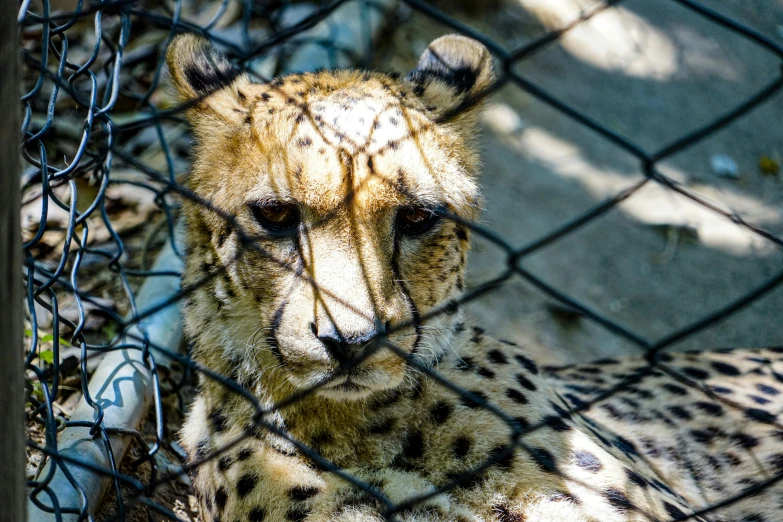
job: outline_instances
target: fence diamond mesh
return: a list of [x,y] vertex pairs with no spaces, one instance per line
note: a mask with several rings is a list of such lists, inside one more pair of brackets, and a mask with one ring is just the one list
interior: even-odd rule
[[[17,18],[21,31],[23,75],[21,152],[26,163],[21,176],[27,329],[25,353],[28,432],[28,481],[31,503],[59,518],[74,513],[81,520],[127,520],[140,508],[152,519],[180,520],[195,509],[182,503],[188,496],[186,473],[208,461],[218,459],[243,440],[189,462],[173,440],[192,394],[194,376],[201,374],[249,402],[256,414],[243,438],[265,429],[291,441],[307,458],[380,499],[388,520],[426,498],[418,497],[393,505],[370,485],[346,473],[266,419],[268,414],[318,390],[316,386],[271,407],[263,406],[230,376],[218,374],[193,362],[187,349],[155,344],[137,324],[193,293],[194,287],[183,287],[148,309],[140,310],[135,301],[144,281],[177,281],[180,267],[153,269],[154,258],[161,249],[171,248],[174,258],[184,256],[177,226],[182,200],[208,205],[185,187],[190,140],[183,110],[166,91],[165,52],[174,35],[193,32],[210,40],[258,82],[268,82],[300,58],[302,49],[321,54],[318,62],[330,67],[371,66],[376,45],[372,33],[358,47],[335,27],[319,32],[310,31],[347,4],[362,4],[357,23],[368,24],[373,16],[402,16],[387,3],[368,0],[333,0],[316,5],[284,1],[121,0],[104,2],[22,0]],[[634,157],[643,178],[522,247],[485,227],[442,211],[443,218],[456,220],[496,248],[506,266],[500,273],[431,313],[440,315],[478,298],[485,298],[510,281],[521,278],[557,303],[638,348],[650,365],[644,370],[572,411],[571,416],[646,378],[659,365],[665,349],[716,324],[768,294],[783,282],[783,269],[716,310],[657,339],[651,339],[545,281],[524,264],[529,257],[598,221],[652,183],[683,196],[777,249],[783,246],[782,237],[707,199],[659,167],[666,160],[714,135],[779,93],[783,83],[783,45],[697,1],[668,0],[756,46],[757,52],[769,54],[781,68],[770,82],[699,127],[653,149],[639,144],[632,133],[620,132],[536,84],[518,69],[518,65],[559,42],[568,32],[626,1],[613,0],[597,3],[569,23],[510,50],[432,2],[401,0],[399,8],[482,42],[497,62],[497,77],[491,87],[442,117],[448,120],[504,87],[520,90]],[[121,350],[137,353],[148,371],[153,408],[141,427],[115,426],[104,420],[104,404],[93,399],[89,378],[107,354]],[[512,434],[506,451],[489,456],[482,465],[454,478],[425,497],[456,488],[503,460],[515,445],[528,452],[519,436],[543,428],[539,424],[522,427],[504,411],[444,379],[435,369],[423,366],[417,369],[458,395],[506,421]],[[81,461],[77,454],[60,454],[58,436],[69,428],[85,428],[108,455],[108,468]],[[696,519],[777,483],[783,476],[780,472],[705,509],[672,520]],[[73,473],[77,470],[109,479],[110,491],[99,507]],[[78,504],[60,503],[57,490],[50,488],[56,470],[70,479]],[[243,237],[245,248],[261,252],[247,232],[222,209],[211,209]],[[387,333],[375,339],[373,350],[389,350],[406,359],[407,354],[388,340]],[[93,411],[92,421],[71,419],[80,400]],[[123,461],[110,441],[117,436],[126,438],[131,446]]]

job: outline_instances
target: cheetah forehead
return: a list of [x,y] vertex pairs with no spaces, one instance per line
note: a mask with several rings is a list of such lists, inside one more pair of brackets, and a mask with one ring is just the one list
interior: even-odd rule
[[477,202],[478,188],[474,177],[475,157],[461,136],[445,125],[436,123],[426,113],[426,109],[399,99],[405,93],[390,81],[364,77],[358,80],[351,73],[343,76],[324,73],[318,75],[293,76],[269,85],[253,86],[255,100],[248,112],[250,131],[241,130],[230,138],[246,141],[238,174],[246,178],[240,189],[247,200],[284,200],[295,201],[322,212],[331,211],[349,199],[359,208],[373,210],[414,203],[437,207],[447,207],[457,214],[472,217]]
[[199,195],[234,211],[249,198],[265,200],[294,199],[318,210],[328,211],[348,199],[359,207],[382,208],[413,202],[445,207],[468,220],[476,218],[478,190],[475,178],[479,160],[473,145],[477,102],[490,85],[494,74],[488,51],[478,42],[451,34],[433,41],[413,71],[404,77],[367,71],[328,71],[289,75],[261,85],[251,81],[205,40],[193,35],[180,35],[171,42],[166,56],[171,78],[180,100],[189,104],[186,113],[195,135],[195,151],[190,186]]

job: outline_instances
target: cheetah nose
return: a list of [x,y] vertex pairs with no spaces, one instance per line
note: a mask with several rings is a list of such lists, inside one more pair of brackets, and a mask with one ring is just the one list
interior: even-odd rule
[[342,366],[357,358],[361,351],[361,346],[338,341],[327,338],[319,338],[325,347],[330,356],[338,363]]
[[367,344],[379,334],[375,330],[360,336],[349,336],[345,337],[336,332],[318,336],[318,338],[324,346],[326,350],[335,361],[342,366],[359,358],[362,354]]

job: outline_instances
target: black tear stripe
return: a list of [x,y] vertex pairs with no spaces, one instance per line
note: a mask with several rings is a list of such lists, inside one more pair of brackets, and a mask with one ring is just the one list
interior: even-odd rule
[[210,94],[231,84],[240,73],[224,56],[218,53],[210,51],[210,52],[198,55],[193,62],[187,65],[183,72],[190,86],[200,95]]
[[421,339],[421,332],[422,328],[421,317],[417,307],[411,297],[408,289],[405,283],[402,279],[399,267],[399,254],[400,250],[399,246],[400,238],[400,234],[395,234],[394,243],[394,248],[392,258],[392,269],[395,281],[398,281],[412,317],[416,336],[412,351],[406,361],[409,365],[412,358],[417,352]]
[[281,323],[284,310],[288,302],[284,301],[274,313],[269,335],[267,337],[267,342],[270,348],[270,350],[275,356],[281,364],[284,364],[284,360],[281,352],[279,348],[279,344],[276,335]]
[[[270,331],[267,337],[267,342],[271,351],[281,364],[285,364],[284,358],[279,348],[279,343],[277,337],[277,332],[281,324],[284,311],[289,301],[286,298],[280,305],[275,312],[270,327]],[[304,270],[304,261],[301,244],[301,232],[303,234],[304,226],[300,224],[300,234],[294,235],[294,247],[298,255],[297,265],[295,273],[296,277],[301,277]]]

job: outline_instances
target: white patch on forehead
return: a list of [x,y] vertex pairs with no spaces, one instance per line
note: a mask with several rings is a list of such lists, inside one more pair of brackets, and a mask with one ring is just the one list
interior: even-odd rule
[[411,133],[402,109],[394,99],[374,97],[348,91],[338,92],[331,94],[328,99],[315,102],[311,107],[315,116],[317,126],[327,143],[333,147],[344,150],[352,156],[361,152],[374,154],[388,147],[390,143],[399,142],[410,137]]

